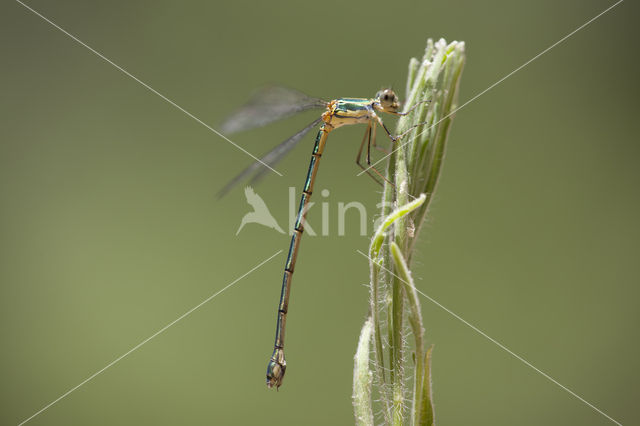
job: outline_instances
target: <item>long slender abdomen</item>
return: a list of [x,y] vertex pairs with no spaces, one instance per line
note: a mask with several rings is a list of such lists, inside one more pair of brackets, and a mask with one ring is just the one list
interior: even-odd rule
[[322,155],[328,134],[331,128],[323,123],[317,134],[308,171],[303,190],[285,267],[282,287],[278,312],[274,351],[268,366],[266,378],[268,387],[281,386],[286,367],[286,363],[283,351],[287,313],[292,279],[307,212],[308,205],[312,194],[320,159]]

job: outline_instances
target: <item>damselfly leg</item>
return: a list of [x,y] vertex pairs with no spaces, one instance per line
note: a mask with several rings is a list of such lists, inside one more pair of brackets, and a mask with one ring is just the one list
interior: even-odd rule
[[[379,185],[383,186],[383,182],[377,179],[371,172],[372,171],[382,179],[391,185],[394,185],[387,178],[374,167],[372,167],[371,158],[371,145],[375,146],[376,130],[376,122],[370,121],[368,125],[358,151],[356,158],[356,164],[363,170]],[[367,146],[366,159],[367,166],[366,167],[361,163],[363,151],[365,142]]]

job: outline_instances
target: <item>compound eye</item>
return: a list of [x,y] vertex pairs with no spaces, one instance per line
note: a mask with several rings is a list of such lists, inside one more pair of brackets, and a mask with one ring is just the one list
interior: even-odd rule
[[396,95],[392,89],[386,89],[383,94],[383,98],[386,102],[391,103],[397,103],[398,99]]
[[398,107],[398,99],[396,95],[392,89],[388,88],[379,91],[377,95],[377,99],[378,99],[381,107],[385,110],[390,110],[395,111]]

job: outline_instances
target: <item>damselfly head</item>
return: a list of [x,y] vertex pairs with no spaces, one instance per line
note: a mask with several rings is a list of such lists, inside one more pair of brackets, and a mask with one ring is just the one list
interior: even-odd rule
[[376,100],[378,103],[381,110],[385,112],[397,112],[400,106],[399,101],[397,96],[393,90],[389,88],[386,88],[379,91],[376,95]]

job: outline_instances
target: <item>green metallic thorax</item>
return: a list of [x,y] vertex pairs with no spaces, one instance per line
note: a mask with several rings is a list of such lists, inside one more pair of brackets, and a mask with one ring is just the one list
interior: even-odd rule
[[330,113],[331,119],[329,123],[334,129],[343,125],[363,123],[369,121],[373,117],[372,99],[356,98],[341,98],[330,102]]
[[354,111],[366,109],[370,108],[372,103],[372,99],[358,98],[341,98],[336,100],[336,109],[343,111]]

